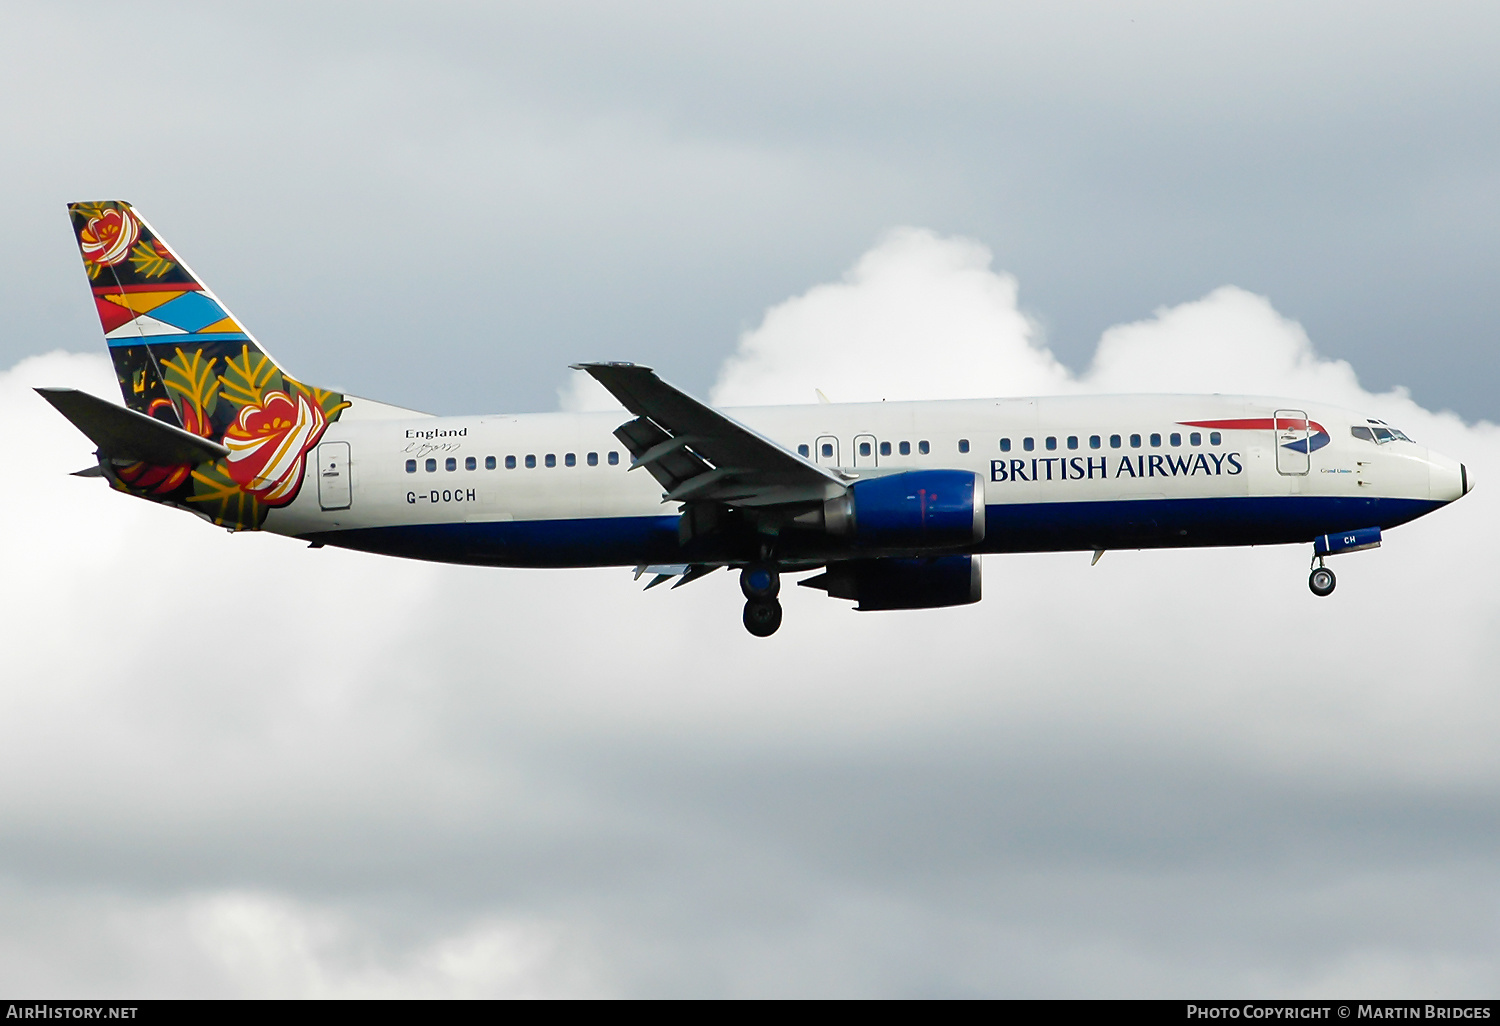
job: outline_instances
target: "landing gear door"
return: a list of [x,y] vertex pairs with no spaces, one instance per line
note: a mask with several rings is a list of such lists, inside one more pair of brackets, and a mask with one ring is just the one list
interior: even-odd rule
[[1310,440],[1309,423],[1305,412],[1298,410],[1277,410],[1274,415],[1274,434],[1277,471],[1284,475],[1307,475],[1310,471]]
[[837,437],[825,435],[818,438],[815,447],[815,461],[818,465],[836,468],[841,465],[839,459],[839,441]]
[[317,447],[317,461],[318,494],[321,508],[325,510],[347,509],[351,506],[350,444],[346,442],[325,442]]
[[875,467],[877,463],[876,447],[877,443],[874,435],[862,434],[855,437],[853,441],[854,449],[854,464],[855,468],[866,467]]

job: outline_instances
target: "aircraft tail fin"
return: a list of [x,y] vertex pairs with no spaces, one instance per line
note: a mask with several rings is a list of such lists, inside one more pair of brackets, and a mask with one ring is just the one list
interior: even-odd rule
[[[164,466],[144,460],[106,472],[117,488],[193,510],[216,522],[240,528],[259,527],[270,508],[291,503],[300,487],[307,454],[350,403],[339,393],[306,385],[289,376],[129,203],[113,200],[69,204],[70,216],[126,407],[226,449],[228,455],[208,463]],[[141,426],[115,417],[111,424],[143,444]],[[148,445],[141,452],[172,450]]]

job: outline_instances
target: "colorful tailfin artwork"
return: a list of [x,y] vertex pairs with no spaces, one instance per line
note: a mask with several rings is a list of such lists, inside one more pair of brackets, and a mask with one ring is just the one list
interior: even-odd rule
[[191,510],[221,525],[237,529],[258,529],[271,509],[291,502],[301,485],[306,457],[328,427],[350,404],[342,394],[305,385],[286,374],[131,205],[121,200],[69,204],[69,211],[125,404],[131,409],[227,447],[225,458],[169,467],[100,458],[105,473],[118,489]]

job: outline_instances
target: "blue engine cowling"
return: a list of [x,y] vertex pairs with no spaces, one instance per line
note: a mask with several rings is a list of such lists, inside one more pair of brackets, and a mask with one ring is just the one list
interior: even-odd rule
[[981,599],[981,563],[977,556],[954,555],[928,558],[884,558],[841,561],[829,565],[825,573],[798,583],[805,586],[826,590],[831,597],[856,600],[860,611],[920,609],[970,604]]
[[936,469],[904,472],[857,481],[843,497],[828,504],[825,516],[830,532],[847,536],[860,548],[913,551],[967,547],[983,540],[985,532],[984,484],[981,476],[968,471]]

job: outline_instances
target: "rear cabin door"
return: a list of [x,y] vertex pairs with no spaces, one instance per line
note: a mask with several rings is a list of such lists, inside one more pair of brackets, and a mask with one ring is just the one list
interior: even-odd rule
[[837,437],[825,435],[818,438],[815,447],[815,461],[818,465],[830,467],[839,467],[839,441]]
[[326,442],[319,445],[317,451],[318,494],[321,508],[325,510],[347,509],[351,506],[350,445],[346,442]]
[[1274,415],[1274,435],[1277,471],[1284,475],[1307,475],[1310,471],[1310,451],[1309,426],[1306,412],[1298,410],[1277,410]]
[[876,440],[873,435],[864,434],[855,436],[853,441],[854,449],[854,464],[856,468],[877,466]]

